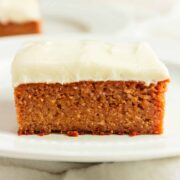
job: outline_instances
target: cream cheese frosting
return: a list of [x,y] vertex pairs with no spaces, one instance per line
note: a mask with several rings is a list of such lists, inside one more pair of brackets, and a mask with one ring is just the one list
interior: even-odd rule
[[2,23],[13,22],[17,23],[21,23],[29,21],[39,20],[40,18],[38,2],[38,0],[0,0],[0,22]]
[[17,54],[12,64],[12,71],[13,85],[18,86],[19,84],[32,83],[64,83],[77,82],[85,80],[102,81],[112,80],[113,81],[120,81],[118,80],[127,81],[131,80],[138,81],[142,81],[148,84],[169,79],[169,74],[167,69],[164,64],[160,61],[147,43],[116,43],[96,41],[78,40],[64,40],[59,42],[51,41],[30,43],[25,45]]

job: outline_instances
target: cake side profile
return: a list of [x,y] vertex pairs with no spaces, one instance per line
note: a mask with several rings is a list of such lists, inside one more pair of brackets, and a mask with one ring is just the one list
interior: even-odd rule
[[27,45],[17,53],[12,65],[12,74],[17,116],[19,127],[19,134],[37,134],[62,133],[74,136],[81,134],[127,134],[131,135],[144,134],[161,134],[163,131],[163,122],[165,101],[164,97],[169,79],[168,69],[158,59],[147,43],[123,44],[92,41],[61,41],[59,42],[38,42]]
[[41,31],[41,23],[39,11],[38,2],[37,0],[1,0],[0,3],[0,36],[16,35],[23,34],[29,34],[40,33]]
[[109,81],[103,82],[81,81],[83,82],[64,84],[45,84],[45,83],[21,85],[16,88],[15,92],[17,111],[17,116],[19,120],[19,134],[35,134],[64,133],[68,134],[75,131],[79,134],[128,134],[132,135],[139,134],[159,134],[163,132],[162,121],[164,114],[164,94],[166,90],[166,81],[160,82],[156,85],[145,86],[145,84],[138,82]]

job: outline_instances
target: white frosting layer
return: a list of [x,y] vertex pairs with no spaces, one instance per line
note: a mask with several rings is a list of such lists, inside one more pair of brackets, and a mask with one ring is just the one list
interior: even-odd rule
[[39,9],[38,5],[38,1],[36,0],[0,0],[0,22],[5,23],[10,22],[21,23],[29,21],[38,20],[40,19]]
[[149,46],[147,43],[129,44],[107,43],[96,41],[66,41],[54,42],[39,42],[28,44],[21,50],[17,54],[13,62],[12,66],[13,82],[14,86],[25,83],[36,83],[40,82],[53,83],[61,83],[76,82],[84,80],[104,81],[109,80],[118,80],[129,81],[127,80],[143,81],[147,84],[169,79],[169,74],[167,69],[164,64],[160,61]]

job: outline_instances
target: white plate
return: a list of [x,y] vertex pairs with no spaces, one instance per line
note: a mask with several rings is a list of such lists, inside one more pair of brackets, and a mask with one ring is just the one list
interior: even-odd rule
[[[13,100],[13,90],[11,86],[10,67],[11,61],[17,49],[21,46],[22,42],[31,41],[37,39],[47,38],[40,36],[28,36],[24,37],[5,38],[1,38],[0,41],[0,112],[0,155],[3,156],[33,159],[64,161],[89,162],[127,161],[140,160],[173,156],[180,155],[180,114],[179,110],[180,96],[180,63],[175,61],[170,61],[166,62],[172,77],[172,81],[168,90],[167,97],[167,108],[165,120],[165,130],[163,135],[158,135],[136,136],[135,137],[111,135],[112,136],[92,136],[88,135],[80,136],[75,138],[62,135],[49,135],[41,137],[39,136],[19,136],[16,134],[17,128],[14,103]],[[162,55],[163,49],[157,45],[159,44],[154,42],[152,44],[158,52]]]

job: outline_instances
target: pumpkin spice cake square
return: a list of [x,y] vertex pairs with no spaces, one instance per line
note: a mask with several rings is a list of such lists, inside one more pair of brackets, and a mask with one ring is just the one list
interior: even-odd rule
[[0,36],[18,35],[23,34],[29,34],[40,33],[41,29],[41,24],[40,15],[39,11],[38,0],[0,0]]
[[170,78],[168,71],[164,64],[159,60],[147,43],[117,43],[96,41],[76,40],[53,41],[31,43],[20,50],[17,54],[12,64],[12,75],[17,117],[19,128],[18,132],[20,135],[57,133],[66,134],[73,136],[80,134],[95,134],[99,135],[110,134],[126,134],[130,135],[151,134],[161,134],[163,131],[163,124],[166,88]]

